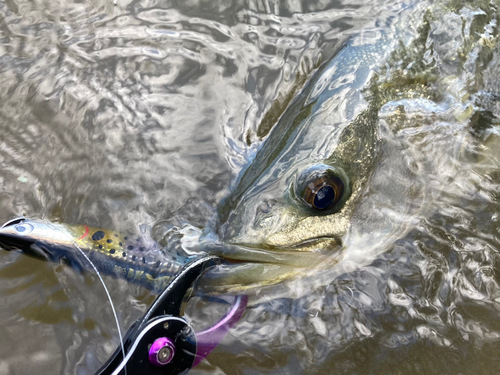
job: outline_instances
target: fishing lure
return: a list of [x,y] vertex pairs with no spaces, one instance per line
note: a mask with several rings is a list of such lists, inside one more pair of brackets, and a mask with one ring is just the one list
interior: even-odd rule
[[[173,275],[177,274],[190,258],[174,250],[167,252],[160,248],[156,241],[144,237],[126,236],[108,229],[89,227],[85,225],[72,225],[27,219],[22,216],[5,223],[0,229],[0,245],[7,250],[14,249],[19,250],[30,256],[48,261],[65,263],[76,269],[87,269],[90,263],[95,265],[99,273],[120,277],[153,290],[162,290],[170,281]],[[84,261],[87,256],[90,262]]]

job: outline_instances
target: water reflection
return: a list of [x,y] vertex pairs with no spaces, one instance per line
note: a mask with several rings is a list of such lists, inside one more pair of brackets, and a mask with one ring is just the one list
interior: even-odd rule
[[[154,227],[155,237],[161,240],[172,225],[204,226],[236,174],[253,158],[276,120],[318,66],[330,57],[342,42],[364,27],[382,26],[405,6],[404,2],[318,1],[157,1],[27,2],[12,0],[0,2],[0,201],[2,222],[20,214],[121,229]],[[498,177],[499,54],[495,5],[479,1],[473,4],[454,2],[435,9],[420,61],[404,61],[410,76],[421,65],[437,63],[433,78],[425,77],[452,99],[393,100],[380,111],[380,121],[394,131],[392,140],[412,150],[408,164],[429,167],[420,171],[429,187],[431,209],[425,209],[414,227],[364,267],[319,273],[311,280],[300,281],[257,296],[254,306],[221,346],[200,367],[197,373],[289,373],[402,374],[437,373],[489,374],[497,372],[499,334]],[[117,331],[102,287],[93,275],[81,275],[61,265],[44,264],[12,253],[0,253],[0,293],[4,300],[0,313],[0,373],[93,373],[118,346]],[[119,280],[107,280],[123,330],[141,315],[153,298],[148,292]],[[198,300],[188,312],[198,326],[219,313],[220,308]],[[398,86],[386,87],[388,98],[398,96]],[[407,118],[422,122],[419,128],[408,126]],[[412,75],[416,88],[423,79]]]

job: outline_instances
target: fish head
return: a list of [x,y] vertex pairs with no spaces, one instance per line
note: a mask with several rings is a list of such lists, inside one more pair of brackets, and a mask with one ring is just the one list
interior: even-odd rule
[[[374,164],[377,146],[376,111],[372,110],[371,105],[359,91],[352,89],[351,96],[339,90],[323,97],[315,94],[323,76],[329,72],[323,71],[317,81],[305,89],[306,93],[287,109],[248,167],[241,173],[230,193],[220,204],[216,214],[200,239],[202,249],[238,263],[233,269],[240,268],[231,281],[227,271],[221,282],[252,286],[273,284],[294,275],[301,275],[320,265],[327,267],[336,263],[342,255],[344,239],[349,230],[352,216],[361,197]],[[352,107],[342,109],[346,97],[351,99]],[[363,85],[370,78],[364,76]]]
[[[429,154],[419,152],[419,132],[426,120],[435,121],[435,106],[430,105],[432,98],[425,89],[409,81],[396,81],[399,90],[392,94],[385,88],[393,82],[391,76],[380,69],[400,47],[398,33],[376,32],[373,37],[355,36],[343,46],[331,60],[320,68],[281,116],[254,157],[236,179],[227,197],[221,201],[213,218],[200,238],[201,248],[236,263],[220,273],[219,286],[236,285],[235,289],[272,285],[295,276],[314,276],[324,270],[330,278],[340,267],[335,266],[341,261],[344,269],[361,266],[385,251],[415,224],[429,199],[426,177]],[[404,128],[412,128],[415,132],[400,132]]]

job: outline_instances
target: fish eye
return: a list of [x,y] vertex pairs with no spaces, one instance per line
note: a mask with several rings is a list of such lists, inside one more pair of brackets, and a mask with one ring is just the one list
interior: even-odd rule
[[340,169],[321,164],[309,168],[302,172],[297,181],[297,195],[307,206],[316,210],[324,211],[332,209],[341,201],[345,194],[347,179],[344,173]]
[[24,223],[22,224],[16,225],[14,228],[17,233],[21,235],[26,235],[32,232],[34,228],[31,224]]

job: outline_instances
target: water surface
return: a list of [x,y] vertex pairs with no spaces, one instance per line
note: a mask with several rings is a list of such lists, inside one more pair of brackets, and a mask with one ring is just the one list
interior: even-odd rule
[[[256,153],[293,96],[298,94],[313,72],[353,35],[383,27],[410,6],[410,2],[303,1],[91,1],[8,1],[0,3],[0,223],[18,215],[125,230],[148,232],[163,243],[180,230],[194,237],[211,217],[231,182]],[[499,217],[498,135],[500,58],[497,3],[456,1],[416,6],[433,10],[424,33],[409,26],[409,36],[425,35],[411,61],[396,54],[393,67],[379,67],[378,75],[401,70],[417,84],[424,82],[442,96],[424,95],[417,89],[414,101],[407,95],[397,101],[398,85],[386,86],[388,100],[379,113],[381,163],[365,193],[374,198],[364,205],[365,212],[378,212],[389,204],[377,199],[377,181],[389,178],[425,188],[422,209],[412,213],[409,226],[360,267],[351,266],[364,250],[360,247],[349,263],[312,279],[299,280],[256,296],[254,306],[214,353],[193,373],[234,374],[331,373],[350,374],[496,374],[499,368],[500,310],[498,221]],[[1,252],[0,257],[0,374],[93,374],[118,346],[118,332],[104,292],[95,275],[78,273],[63,265],[45,264],[16,253]],[[118,280],[106,279],[123,331],[143,314],[154,297],[151,292]],[[215,318],[222,308],[195,300],[188,313],[198,327]],[[413,174],[402,176],[394,167],[397,149]],[[427,64],[429,75],[411,76]]]

